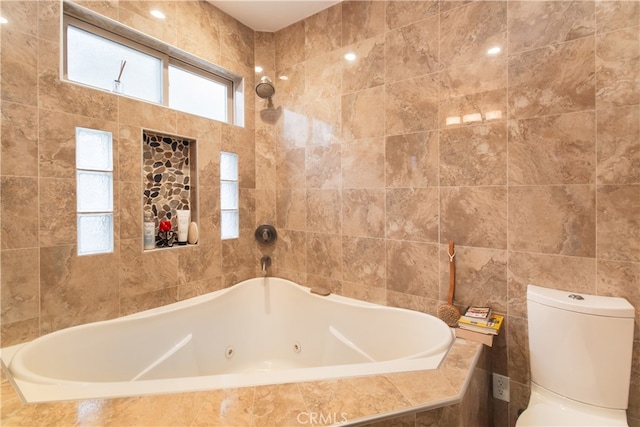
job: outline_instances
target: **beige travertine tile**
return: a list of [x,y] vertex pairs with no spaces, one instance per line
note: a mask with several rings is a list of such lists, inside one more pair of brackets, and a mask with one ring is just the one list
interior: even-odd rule
[[237,281],[245,280],[243,278],[255,277],[255,274],[248,277],[243,276],[245,271],[253,271],[258,266],[259,259],[254,236],[255,228],[242,229],[239,230],[239,238],[235,239],[222,240],[222,271],[224,275],[228,275],[232,274],[240,269],[241,273],[237,276],[243,277]]
[[[495,56],[488,56],[480,58],[475,62],[446,69],[440,72],[440,89],[439,96],[441,104],[451,98],[468,97],[475,94],[474,99],[483,99],[488,97],[491,92],[499,91],[504,94],[504,108],[498,110],[506,112],[507,64],[507,55],[503,53]],[[478,105],[468,105],[482,112],[492,111],[482,104]],[[441,121],[441,127],[454,125]],[[474,113],[473,109],[469,108],[464,114]],[[491,120],[488,118],[483,116],[483,120]],[[476,122],[467,122],[472,125]],[[448,103],[455,102],[451,99]],[[502,121],[506,118],[503,114]]]
[[574,292],[582,292],[595,295],[595,262],[594,258],[562,256],[519,252],[513,251],[509,253],[508,266],[508,312],[510,316],[526,317],[526,293],[528,284]]
[[630,185],[604,185],[597,187],[597,254],[599,259],[625,261],[640,262],[640,187]]
[[339,422],[345,420],[354,420],[358,418],[382,412],[389,412],[406,406],[410,403],[387,378],[380,376],[353,378],[346,380],[321,381],[312,383],[300,383],[300,389],[307,406],[307,410],[311,412],[335,415],[335,419]]
[[385,104],[386,134],[391,135],[404,134],[432,130],[438,128],[438,73],[427,75],[386,85],[386,100]]
[[[176,45],[183,50],[191,53],[215,64],[220,63],[221,45],[219,29],[223,20],[221,12],[211,4],[207,2],[195,2],[189,7],[183,7],[178,3],[171,4],[169,13],[175,13],[176,37]],[[189,31],[182,31],[183,28],[189,28]],[[164,9],[165,5],[160,6]]]
[[[38,36],[38,6],[36,2],[32,2],[25,4],[18,1],[5,1],[2,5],[2,16],[6,18],[11,24],[12,30],[32,36]],[[3,32],[7,27],[3,26]]]
[[383,33],[385,29],[385,2],[373,0],[355,1],[350,0],[342,3],[342,46],[346,46]]
[[509,87],[508,100],[510,116],[514,118],[526,118],[594,109],[596,84],[595,73],[595,57],[593,36],[591,36],[564,43],[545,47],[509,56]]
[[[76,186],[75,179],[58,179],[42,178],[38,180],[39,184],[38,192],[39,196],[39,212],[34,211],[25,218],[33,217],[39,214],[39,240],[41,246],[51,246],[63,244],[76,244],[76,228],[77,228],[75,212],[77,207],[76,202]],[[67,212],[72,214],[60,215],[60,212]],[[35,194],[34,191],[29,194]]]
[[317,230],[320,232],[307,233],[306,246],[307,261],[306,262],[306,273],[309,275],[315,275],[334,279],[341,280],[342,276],[341,261],[341,240],[338,235],[320,234],[321,230]]
[[439,269],[438,246],[430,243],[387,240],[386,247],[386,267],[387,289],[398,292],[437,300],[439,296]]
[[526,318],[507,316],[504,321],[503,328],[507,329],[508,347],[508,362],[510,379],[510,383],[517,382],[524,384],[530,384],[529,358],[527,329],[528,327]]
[[313,103],[319,99],[336,97],[341,95],[342,79],[342,59],[339,51],[333,51],[323,55],[317,56],[305,62],[305,101]]
[[306,193],[306,228],[308,232],[319,233],[340,234],[342,230],[341,219],[341,194],[340,190],[332,189],[308,189]]
[[[2,46],[2,57],[0,61],[0,68],[1,74],[0,79],[1,97],[3,101],[10,101],[26,105],[37,106],[38,102],[37,70],[38,54],[38,42],[35,36],[3,25],[1,42]],[[36,10],[37,4],[32,4],[34,16],[37,16]],[[11,20],[11,14],[6,18]]]
[[344,235],[368,237],[384,237],[385,227],[385,191],[382,189],[356,189],[346,190],[342,190],[342,232]]
[[473,246],[498,249],[507,249],[507,194],[506,187],[500,186],[493,187],[442,187],[440,191],[440,235],[442,241],[453,240],[458,244],[464,246]]
[[[151,2],[145,1],[134,0],[132,1],[123,1],[118,3],[118,21],[128,26],[136,29],[163,41],[171,45],[176,45],[177,36],[176,9],[176,2],[152,1]],[[163,20],[152,19],[154,18],[148,13],[153,6],[164,12],[167,18]]]
[[[447,379],[441,370],[435,371],[428,371],[410,372],[386,375],[385,378],[389,380],[400,392],[402,396],[414,404],[421,401],[427,400],[444,399],[456,396],[458,392]],[[416,387],[416,384],[422,384],[424,387]]]
[[[113,253],[96,256],[77,256],[77,248],[73,245],[61,245],[40,249],[40,270],[41,280],[40,284],[41,300],[41,329],[44,334],[75,325],[113,318],[119,316],[118,283],[112,279],[118,276],[118,264],[119,254],[117,250]],[[71,312],[68,307],[75,307]]]
[[333,144],[328,146],[311,146],[306,149],[305,163],[306,175],[306,188],[318,188],[322,189],[341,188],[342,184],[341,169],[341,146],[337,144]]
[[341,106],[342,120],[342,134],[343,142],[346,142],[358,139],[363,139],[383,136],[385,131],[385,122],[379,118],[384,117],[385,105],[382,101],[385,93],[384,87],[380,86],[358,92],[347,94],[342,96]]
[[384,138],[372,138],[341,144],[342,148],[342,155],[341,159],[342,171],[342,187],[346,189],[353,188],[376,188],[385,186],[385,142]]
[[143,252],[141,238],[135,239],[128,239],[121,241],[120,248],[121,258],[119,264],[119,293],[121,297],[131,297],[160,289],[175,287],[178,283],[178,257],[172,250],[164,249]]
[[509,249],[514,250],[583,257],[595,257],[596,228],[595,219],[595,188],[591,185],[563,185],[561,186],[533,186],[511,187],[509,191]]
[[223,18],[220,22],[220,27],[219,31],[220,35],[221,63],[219,65],[233,72],[242,76],[246,76],[251,75],[254,71],[254,59],[255,55],[254,48],[254,31],[238,21],[234,19]]
[[386,237],[390,239],[434,242],[438,242],[439,221],[438,202],[439,192],[436,187],[428,188],[389,188],[386,193]]
[[502,89],[490,90],[447,98],[442,99],[443,90],[441,90],[441,99],[439,105],[439,128],[453,128],[465,126],[470,126],[506,120],[507,114],[507,91],[506,86]]
[[284,188],[277,191],[276,200],[277,222],[278,227],[293,230],[306,230],[307,220],[307,190],[303,190],[288,189]]
[[38,152],[37,111],[35,107],[9,102],[2,102],[1,112],[2,116],[1,133],[1,155],[0,155],[2,175],[27,176],[38,176]]
[[640,106],[632,106],[620,108],[608,109],[597,112],[597,178],[599,184],[640,184]]
[[[456,246],[454,259],[455,265],[455,304],[462,306],[474,305],[479,306],[488,305],[497,313],[507,313],[507,251],[501,250]],[[446,301],[449,284],[449,265],[448,246],[442,245],[441,258],[440,300]]]
[[306,111],[309,116],[309,128],[310,136],[308,142],[311,145],[325,145],[341,143],[342,121],[342,117],[341,104],[342,100],[341,96],[326,98],[321,98],[312,103],[305,105]]
[[301,62],[292,65],[286,68],[277,68],[277,72],[274,81],[277,99],[277,109],[281,106],[285,106],[284,113],[284,122],[285,130],[287,130],[288,122],[291,118],[287,113],[301,114],[305,112],[301,105],[304,101],[305,85],[305,63]]
[[305,28],[304,21],[299,21],[275,33],[275,47],[276,69],[281,70],[288,68],[296,64],[303,62],[305,58]]
[[239,208],[239,225],[240,229],[253,229],[256,225],[256,208],[255,189],[250,189],[240,188],[238,204]]
[[143,207],[141,195],[142,191],[140,183],[116,182],[113,187],[118,189],[119,198],[117,199],[115,212],[117,220],[119,232],[117,235],[122,239],[131,239],[140,238],[140,231],[143,226]]
[[636,105],[640,103],[640,54],[640,39],[637,26],[602,34],[596,35],[596,96],[598,108]]
[[438,132],[422,132],[424,133],[407,134],[387,137],[385,143],[385,170],[387,187],[422,187],[438,185],[438,163],[439,137]]
[[177,114],[176,111],[162,106],[151,104],[145,104],[145,108],[140,108],[139,101],[134,99],[120,96],[110,95],[112,97],[117,98],[118,108],[118,120],[120,124],[135,126],[175,135],[176,131]]
[[[367,288],[385,288],[385,242],[381,239],[366,238],[360,237],[342,236],[342,260],[343,280],[354,284],[351,289],[356,292],[355,284],[359,284]],[[378,295],[378,299],[384,300],[384,295]]]
[[178,295],[177,300],[180,301],[213,292],[223,289],[222,277],[220,276],[210,278],[191,282],[178,286]]
[[277,265],[278,269],[286,269],[301,272],[306,272],[306,233],[302,231],[298,231],[283,229],[278,230],[278,243],[274,251],[273,262]]
[[0,251],[0,271],[1,297],[0,301],[2,325],[30,319],[38,318],[39,314],[40,281],[39,268],[39,248],[28,248],[26,249],[6,250]]
[[306,413],[306,406],[298,384],[282,384],[280,385],[264,386],[255,388],[255,394],[253,406],[252,425],[257,426],[292,425],[300,425],[299,420],[305,419],[301,415]]
[[439,26],[440,32],[440,63],[441,69],[465,65],[484,58],[488,49],[496,46],[505,49],[507,32],[507,2],[490,1],[488,2],[475,2],[441,13]]
[[[627,299],[634,307],[640,306],[640,264],[636,263],[613,261],[597,261],[596,286],[597,295],[622,297]],[[634,338],[637,342],[640,338],[640,313],[636,309],[635,318]]]
[[403,308],[427,313],[436,316],[437,308],[442,302],[437,299],[413,295],[401,292],[397,292],[387,287],[387,300],[386,305],[389,306]]
[[596,0],[595,5],[596,29],[598,33],[615,30],[627,27],[637,26],[640,18],[640,3],[633,1],[622,1],[600,0]]
[[591,184],[595,182],[595,156],[596,118],[594,112],[578,112],[509,122],[509,183],[526,185],[575,184]]
[[136,182],[140,182],[142,167],[142,128],[122,125],[118,128],[118,133],[113,133],[114,141],[116,141],[116,134],[118,144],[117,149],[118,157],[114,158],[114,167],[117,163],[117,168],[119,172],[119,178],[121,181]]
[[[439,15],[431,15],[423,20],[386,33],[385,38],[385,53],[384,58],[386,66],[385,79],[387,83],[393,82],[432,73],[438,70],[438,51],[439,47],[438,32]],[[395,2],[399,4],[403,2]]]
[[33,196],[38,194],[38,178],[21,177],[1,176],[0,181],[0,198],[2,202],[0,207],[1,219],[1,249],[12,249],[34,247],[38,247],[38,198]]
[[564,42],[592,35],[595,33],[595,7],[594,2],[575,2],[553,1],[536,2],[532,1],[507,1],[508,8],[509,54],[511,55],[526,50],[539,48],[550,44]]
[[393,0],[386,2],[385,16],[386,18],[386,28],[390,30],[414,23],[428,17],[439,13],[439,0],[423,0],[417,1]]
[[[276,68],[275,59],[275,33],[269,32],[256,31],[254,35],[255,65],[262,67],[265,75],[272,75]],[[256,84],[259,76],[261,75],[256,75]]]
[[250,425],[254,411],[255,403],[256,389],[252,387],[247,388],[220,390],[207,392],[201,399],[202,405],[194,414],[193,426],[246,425]]
[[490,124],[468,127],[449,129],[445,129],[440,132],[440,185],[449,186],[490,185],[505,185],[507,174],[507,130],[504,121]]
[[305,28],[305,59],[310,59],[335,50],[341,47],[342,25],[342,4],[338,4],[321,11],[304,20]]
[[221,275],[221,270],[219,264],[212,262],[202,262],[202,260],[212,260],[220,258],[220,246],[216,245],[199,244],[182,248],[177,255],[178,257],[178,283],[181,285],[199,280],[212,279]]
[[306,179],[305,164],[305,148],[295,148],[293,149],[278,149],[276,152],[276,165],[277,189],[297,188],[301,188]]
[[356,54],[356,59],[352,61],[344,59],[342,62],[342,93],[349,93],[379,86],[385,83],[385,38],[382,34],[352,45],[345,47],[345,52]]

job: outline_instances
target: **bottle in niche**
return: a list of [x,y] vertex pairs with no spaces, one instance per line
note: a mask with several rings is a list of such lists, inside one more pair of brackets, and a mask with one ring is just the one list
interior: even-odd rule
[[151,212],[145,212],[144,217],[144,249],[146,250],[151,249],[155,249],[155,221]]

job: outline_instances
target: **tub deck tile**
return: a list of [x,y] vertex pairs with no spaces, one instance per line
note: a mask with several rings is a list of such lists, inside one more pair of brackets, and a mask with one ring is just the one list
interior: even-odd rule
[[349,422],[361,423],[381,417],[397,416],[414,412],[426,417],[422,411],[461,401],[481,348],[480,344],[457,339],[440,368],[435,371],[423,371],[323,381],[195,392],[110,399],[92,399],[64,402],[23,404],[3,371],[0,375],[1,410],[0,421],[1,426],[243,426],[271,426],[310,425],[310,417],[316,416],[314,425],[341,423],[346,417]]

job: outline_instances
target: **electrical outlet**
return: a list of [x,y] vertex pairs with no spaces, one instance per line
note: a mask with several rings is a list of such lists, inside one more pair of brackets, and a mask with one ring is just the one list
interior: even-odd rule
[[500,400],[508,402],[510,401],[510,395],[509,378],[495,373],[493,373],[493,397]]

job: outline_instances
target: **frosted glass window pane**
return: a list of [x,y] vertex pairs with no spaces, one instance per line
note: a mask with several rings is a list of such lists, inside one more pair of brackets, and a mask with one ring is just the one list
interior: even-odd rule
[[238,186],[237,182],[233,182],[223,181],[221,184],[221,209],[225,210],[238,209]]
[[221,238],[226,239],[239,238],[239,211],[222,211],[221,220]]
[[238,181],[238,161],[237,154],[225,152],[220,152],[220,162],[221,180],[234,181]]
[[78,215],[78,254],[83,255],[113,252],[113,218],[112,214],[85,214],[83,215]]
[[186,112],[220,121],[227,122],[227,86],[194,73],[170,65],[168,68],[169,90],[169,107]]
[[78,212],[104,212],[113,210],[113,185],[111,173],[104,173],[84,171],[77,171],[77,208]]
[[108,132],[77,127],[76,130],[76,167],[82,169],[108,171],[113,171],[112,143],[112,133]]
[[80,29],[69,25],[67,29],[67,79],[111,91],[113,87],[113,83],[119,76],[122,60],[126,61],[126,65],[120,78],[123,94],[157,103],[162,103],[162,72],[163,68],[161,59]]

